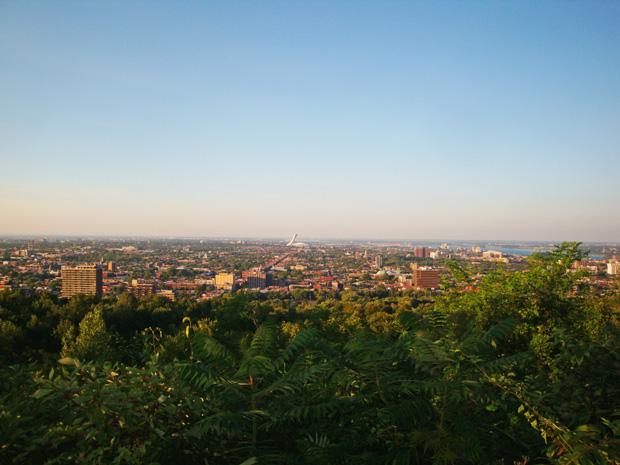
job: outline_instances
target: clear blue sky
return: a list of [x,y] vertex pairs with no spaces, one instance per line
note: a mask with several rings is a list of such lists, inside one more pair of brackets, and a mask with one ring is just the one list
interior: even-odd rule
[[285,237],[297,232],[302,240],[310,238],[492,239],[620,241],[620,1],[305,1],[188,1],[0,2],[0,234],[151,235]]

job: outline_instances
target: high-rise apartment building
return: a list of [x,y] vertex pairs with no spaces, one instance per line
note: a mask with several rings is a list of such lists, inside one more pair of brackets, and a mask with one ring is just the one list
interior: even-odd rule
[[248,289],[263,289],[272,285],[273,279],[272,273],[266,272],[259,269],[255,269],[247,273],[247,277]]
[[415,247],[414,250],[414,256],[417,258],[428,258],[428,247]]
[[383,265],[383,258],[380,256],[376,256],[375,259],[375,266],[381,268]]
[[102,296],[102,270],[95,265],[79,265],[75,267],[62,266],[61,270],[62,290],[62,297],[70,297],[77,294],[84,294]]
[[429,268],[417,268],[417,267],[413,269],[412,284],[415,287],[421,289],[435,289],[439,287],[439,274],[438,270],[434,270]]

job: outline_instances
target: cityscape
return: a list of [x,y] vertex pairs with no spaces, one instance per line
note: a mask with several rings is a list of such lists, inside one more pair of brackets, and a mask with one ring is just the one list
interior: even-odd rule
[[394,0],[128,1],[0,1],[0,465],[620,465],[620,2],[616,0]]
[[[79,294],[117,297],[126,291],[138,298],[154,294],[173,300],[181,297],[206,300],[239,290],[256,290],[299,295],[302,291],[310,300],[315,292],[375,290],[379,287],[386,292],[421,291],[440,294],[454,288],[472,290],[480,278],[501,267],[511,270],[524,270],[528,256],[535,252],[543,253],[553,249],[553,244],[487,244],[475,242],[466,245],[458,242],[424,245],[409,241],[401,243],[381,242],[340,241],[299,242],[296,234],[289,240],[157,238],[0,238],[1,267],[0,290],[18,290],[28,293],[47,291],[66,298]],[[586,271],[590,281],[601,293],[610,292],[616,288],[620,257],[619,244],[591,244],[587,246],[588,257],[572,263],[572,269]],[[471,282],[455,282],[446,266],[448,260],[472,269],[475,273]]]

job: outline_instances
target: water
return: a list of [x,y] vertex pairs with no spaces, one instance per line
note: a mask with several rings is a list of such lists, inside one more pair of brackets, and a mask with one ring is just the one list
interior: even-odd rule
[[[491,250],[495,250],[507,254],[523,256],[530,256],[537,252],[546,252],[550,251],[549,249],[531,248],[521,248],[517,249],[513,248],[493,247],[484,247],[482,251]],[[590,254],[589,258],[597,260],[601,260],[604,259],[604,255]]]

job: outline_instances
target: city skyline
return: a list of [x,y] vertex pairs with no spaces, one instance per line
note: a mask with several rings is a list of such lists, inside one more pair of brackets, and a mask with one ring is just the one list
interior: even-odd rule
[[298,230],[303,238],[402,240],[408,238],[482,240],[618,242],[620,235],[620,39],[618,2],[388,2],[227,3],[53,2],[0,3],[1,98],[0,127],[0,235],[239,237],[288,237]]

